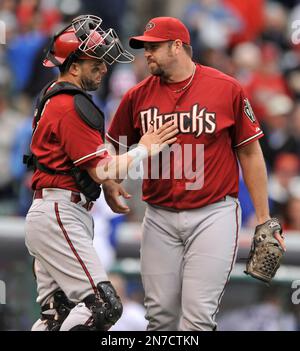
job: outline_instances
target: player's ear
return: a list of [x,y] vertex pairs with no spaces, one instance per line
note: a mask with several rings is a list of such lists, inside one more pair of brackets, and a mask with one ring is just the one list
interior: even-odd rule
[[78,62],[74,62],[70,65],[69,69],[69,73],[77,78],[81,71],[81,66]]
[[183,47],[183,44],[181,40],[180,39],[176,39],[173,43],[173,44],[175,48],[177,54]]

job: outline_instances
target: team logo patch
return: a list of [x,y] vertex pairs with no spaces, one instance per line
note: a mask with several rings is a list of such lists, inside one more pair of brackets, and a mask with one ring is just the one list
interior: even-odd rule
[[146,25],[145,30],[146,31],[148,31],[154,28],[155,26],[156,25],[152,22],[150,22]]
[[244,111],[246,115],[250,120],[252,123],[256,122],[256,119],[252,108],[248,99],[246,99],[248,98],[244,99]]

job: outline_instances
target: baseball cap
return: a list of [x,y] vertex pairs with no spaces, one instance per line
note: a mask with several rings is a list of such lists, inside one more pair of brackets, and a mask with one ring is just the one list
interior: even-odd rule
[[140,49],[144,47],[144,42],[162,42],[172,40],[180,39],[184,43],[190,45],[190,35],[188,30],[184,24],[178,19],[173,17],[157,17],[150,20],[147,24],[143,36],[130,37],[129,43],[130,47],[136,49]]

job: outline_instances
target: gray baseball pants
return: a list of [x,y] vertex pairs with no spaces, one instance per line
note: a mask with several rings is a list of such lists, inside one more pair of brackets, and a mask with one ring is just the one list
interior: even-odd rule
[[[82,201],[76,204],[70,201],[71,191],[60,189],[43,189],[43,199],[35,199],[26,217],[25,230],[25,243],[30,253],[35,259],[35,270],[38,296],[36,301],[42,305],[50,302],[55,291],[61,289],[71,301],[78,303],[91,294],[97,293],[97,284],[108,279],[100,260],[93,246],[93,219],[89,212],[82,206],[86,201],[82,195]],[[68,325],[84,324],[91,317],[91,313],[87,313],[87,309],[81,303],[70,315],[74,320]],[[82,306],[84,313],[76,312]]]
[[149,322],[148,330],[172,331],[177,330],[187,331],[200,330],[214,330],[216,326],[215,318],[236,258],[241,219],[241,212],[238,200],[227,195],[222,201],[197,209],[175,212],[148,205],[146,211],[143,223],[143,235],[141,247],[141,265],[142,279],[145,291],[146,318]]

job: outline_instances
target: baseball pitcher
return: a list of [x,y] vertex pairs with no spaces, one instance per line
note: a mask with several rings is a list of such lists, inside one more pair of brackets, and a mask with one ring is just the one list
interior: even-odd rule
[[[259,232],[268,238],[272,237],[273,253],[277,252],[272,268],[265,272],[265,277],[275,273],[278,263],[280,243],[284,245],[280,235],[281,229],[279,222],[270,221],[267,197],[267,177],[264,161],[258,140],[263,134],[253,112],[249,101],[239,83],[233,78],[214,69],[193,62],[189,31],[177,18],[160,17],[149,20],[143,35],[130,38],[129,45],[135,49],[144,49],[144,53],[151,75],[126,93],[121,102],[106,136],[111,143],[120,148],[125,146],[121,139],[127,138],[128,146],[135,144],[150,128],[158,129],[171,120],[178,126],[179,133],[167,160],[163,154],[146,164],[143,185],[143,199],[147,204],[143,225],[143,234],[141,246],[141,270],[145,293],[145,303],[147,310],[148,330],[216,330],[215,318],[236,259],[241,220],[241,210],[238,198],[238,184],[239,162],[256,211]],[[107,182],[104,186],[107,201],[113,210],[121,212],[127,209],[117,200],[122,188],[113,182]],[[251,264],[248,270],[249,274],[257,272],[258,265]],[[258,257],[256,247],[250,261]],[[152,176],[157,171],[158,176]]]

